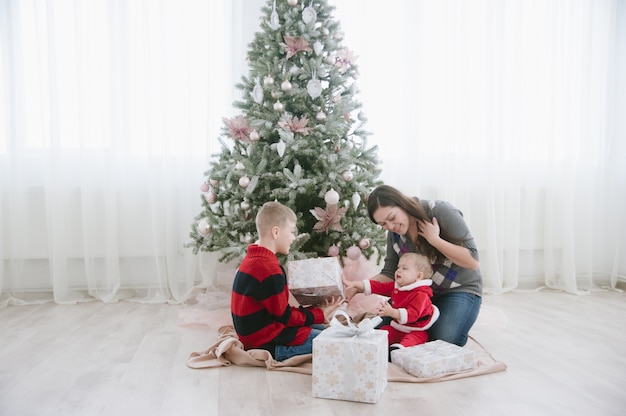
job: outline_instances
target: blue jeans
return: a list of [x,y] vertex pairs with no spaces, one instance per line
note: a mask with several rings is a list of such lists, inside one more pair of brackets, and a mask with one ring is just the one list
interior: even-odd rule
[[482,301],[481,297],[473,294],[460,292],[437,295],[432,296],[432,302],[440,309],[440,317],[428,331],[430,341],[439,339],[461,346],[465,345],[468,339],[468,335],[469,331],[477,319]]
[[275,351],[274,358],[278,361],[282,361],[297,355],[312,354],[312,343],[314,338],[320,334],[325,327],[324,325],[313,325],[311,332],[308,337],[302,345],[293,346],[275,345]]

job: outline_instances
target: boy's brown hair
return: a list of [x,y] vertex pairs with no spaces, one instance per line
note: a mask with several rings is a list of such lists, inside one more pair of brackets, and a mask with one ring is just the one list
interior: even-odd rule
[[275,226],[282,227],[286,225],[289,220],[296,223],[297,217],[292,209],[276,201],[265,202],[256,215],[256,225],[257,231],[260,237],[270,231]]

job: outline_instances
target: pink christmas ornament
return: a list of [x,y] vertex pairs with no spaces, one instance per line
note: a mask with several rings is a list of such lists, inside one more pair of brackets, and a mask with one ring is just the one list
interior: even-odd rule
[[203,220],[198,223],[197,228],[198,233],[202,235],[207,235],[210,233],[211,229],[210,223],[209,225],[208,222],[204,220]]
[[352,260],[356,260],[360,258],[361,254],[361,250],[358,246],[354,246],[354,245],[347,249],[347,257]]
[[333,245],[329,247],[328,251],[328,255],[334,257],[338,256],[340,251],[338,246],[337,245]]
[[308,40],[304,37],[296,38],[292,36],[286,35],[283,37],[284,41],[279,44],[285,49],[286,53],[286,59],[289,59],[300,52],[311,52],[312,50],[310,47]]
[[310,211],[319,222],[314,225],[313,230],[320,232],[326,232],[330,229],[338,231],[343,231],[340,221],[345,215],[347,208],[340,208],[337,204],[327,205],[325,210],[319,207],[316,207]]
[[366,238],[362,238],[359,242],[359,247],[364,250],[370,247],[370,240]]
[[296,6],[298,4],[298,0],[287,0],[288,5],[292,7]]
[[207,183],[203,183],[200,188],[201,192],[208,192],[209,190],[210,189],[208,184]]
[[207,203],[211,204],[215,203],[217,199],[217,195],[215,192],[211,191],[210,191],[206,194],[205,195],[205,199],[207,202]]
[[280,120],[278,123],[279,126],[286,130],[289,130],[295,133],[300,133],[305,136],[310,134],[309,130],[311,129],[307,126],[309,121],[307,117],[303,115],[300,119],[296,116],[290,117],[292,118],[287,117]]
[[228,128],[229,134],[233,140],[240,140],[245,143],[249,143],[250,141],[248,136],[251,130],[247,124],[243,116],[240,115],[232,119],[224,118],[222,119]]
[[250,178],[246,176],[242,176],[239,180],[239,185],[243,188],[247,188],[250,183]]

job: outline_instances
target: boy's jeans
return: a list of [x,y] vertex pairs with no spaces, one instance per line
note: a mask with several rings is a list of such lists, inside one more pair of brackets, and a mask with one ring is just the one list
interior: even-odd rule
[[302,345],[293,346],[275,345],[275,356],[274,358],[278,361],[282,361],[297,355],[312,354],[312,344],[313,340],[316,336],[320,334],[325,327],[324,325],[313,325],[311,332],[306,340]]

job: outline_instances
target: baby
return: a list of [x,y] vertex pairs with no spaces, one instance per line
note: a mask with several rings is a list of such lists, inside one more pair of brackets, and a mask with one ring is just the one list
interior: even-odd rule
[[431,303],[432,291],[430,287],[432,283],[431,277],[433,273],[429,260],[425,256],[414,253],[405,253],[400,257],[397,269],[395,273],[395,281],[383,282],[375,280],[349,281],[343,280],[347,292],[361,292],[366,295],[377,294],[391,297],[390,302],[382,302],[377,309],[378,316],[388,316],[392,318],[391,324],[380,327],[388,332],[390,349],[402,348],[422,344],[428,342],[428,335],[427,331],[439,317],[439,309]]

